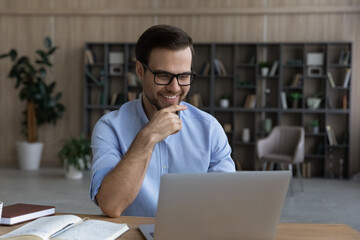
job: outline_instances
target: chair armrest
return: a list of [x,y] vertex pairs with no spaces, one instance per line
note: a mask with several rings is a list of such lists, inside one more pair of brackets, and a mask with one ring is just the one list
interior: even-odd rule
[[256,144],[257,154],[258,158],[260,159],[265,155],[272,152],[273,147],[273,142],[269,135],[268,137],[258,140]]

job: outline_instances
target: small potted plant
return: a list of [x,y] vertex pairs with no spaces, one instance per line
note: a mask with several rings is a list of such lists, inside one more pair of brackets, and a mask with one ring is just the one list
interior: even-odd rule
[[320,104],[322,100],[319,94],[313,94],[311,97],[307,98],[307,104],[310,109],[318,109],[320,106]]
[[310,125],[312,133],[317,134],[319,133],[319,121],[318,119],[314,119],[310,121]]
[[290,98],[292,101],[292,108],[298,108],[299,102],[302,98],[302,94],[298,92],[292,92],[294,93],[290,93]]
[[7,53],[0,55],[0,59],[9,57],[13,64],[9,72],[8,77],[12,79],[16,80],[15,89],[20,88],[19,95],[20,100],[26,102],[26,107],[24,112],[24,118],[22,122],[23,128],[21,132],[26,136],[27,141],[18,141],[16,144],[19,160],[20,169],[31,170],[35,170],[39,168],[43,146],[43,143],[38,141],[38,127],[44,124],[49,123],[56,124],[57,120],[61,118],[65,109],[64,105],[59,102],[63,93],[53,93],[57,82],[49,82],[45,80],[48,76],[47,71],[53,66],[50,61],[50,57],[59,47],[53,46],[50,38],[45,38],[44,44],[46,49],[36,51],[37,57],[34,63],[28,56],[18,56],[17,50],[12,49]]
[[83,171],[90,169],[90,160],[91,152],[90,141],[82,136],[76,137],[78,138],[72,137],[64,140],[63,148],[59,151],[58,155],[64,167],[65,173],[65,177],[69,179],[81,179],[83,176]]
[[260,73],[261,71],[261,76],[267,77],[265,76],[267,76],[269,72],[270,64],[267,62],[261,62],[259,63]]
[[221,96],[220,103],[220,107],[224,108],[228,108],[230,105],[230,97],[228,95],[224,94]]

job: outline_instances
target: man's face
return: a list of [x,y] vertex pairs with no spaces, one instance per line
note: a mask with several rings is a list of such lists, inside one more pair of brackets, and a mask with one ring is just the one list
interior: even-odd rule
[[[154,111],[162,109],[172,105],[178,104],[185,98],[191,86],[179,86],[176,78],[173,79],[169,85],[157,85],[154,81],[154,75],[147,69],[144,73],[144,68],[139,61],[136,66],[138,75],[143,80],[143,101],[146,114],[151,117]],[[148,67],[153,72],[159,72],[164,71],[175,74],[186,73],[191,72],[191,68],[192,56],[190,48],[187,48],[183,50],[172,50],[160,48],[153,49],[149,57]]]

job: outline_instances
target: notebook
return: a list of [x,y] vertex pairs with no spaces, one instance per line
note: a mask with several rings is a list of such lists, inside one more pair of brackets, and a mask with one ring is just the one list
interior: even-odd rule
[[291,176],[291,171],[242,171],[231,173],[177,174],[170,174],[162,176],[155,225],[140,225],[139,227],[146,239],[164,240],[169,239],[175,240],[180,239],[251,239],[274,239]]

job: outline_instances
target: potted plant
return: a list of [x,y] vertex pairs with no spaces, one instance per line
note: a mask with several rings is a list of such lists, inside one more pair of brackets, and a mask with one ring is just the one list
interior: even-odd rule
[[90,158],[91,152],[90,141],[82,136],[76,137],[78,138],[72,137],[64,140],[63,148],[59,151],[58,155],[64,167],[65,173],[65,177],[71,179],[81,179],[83,176],[83,171],[90,169]]
[[20,100],[26,102],[26,108],[24,112],[24,120],[21,122],[23,127],[21,132],[26,136],[27,141],[17,142],[17,146],[20,168],[28,170],[35,170],[39,168],[43,146],[43,142],[37,142],[39,137],[37,131],[39,126],[47,123],[51,123],[55,125],[57,120],[61,118],[65,109],[63,105],[59,102],[62,96],[61,92],[54,94],[55,82],[47,83],[46,79],[48,75],[47,70],[53,66],[49,58],[58,48],[52,45],[50,37],[44,39],[45,50],[36,50],[37,58],[34,63],[28,56],[18,56],[17,50],[11,49],[8,53],[0,55],[0,58],[4,58],[9,57],[13,64],[8,75],[9,78],[16,80],[15,89],[20,88],[19,95]]
[[267,76],[269,71],[270,65],[268,62],[261,62],[260,61],[259,66],[261,72],[261,76],[265,76],[263,77]]
[[290,93],[290,98],[292,101],[292,108],[297,108],[299,103],[299,100],[303,99],[302,98],[302,94],[298,92],[292,92],[294,93]]
[[224,108],[228,108],[230,105],[230,98],[227,94],[223,94],[221,97],[220,102],[220,107]]
[[312,133],[317,134],[319,133],[319,121],[318,119],[314,119],[310,121],[310,125]]
[[307,98],[307,104],[310,109],[318,109],[320,106],[320,104],[322,100],[319,94],[313,94],[311,97]]

